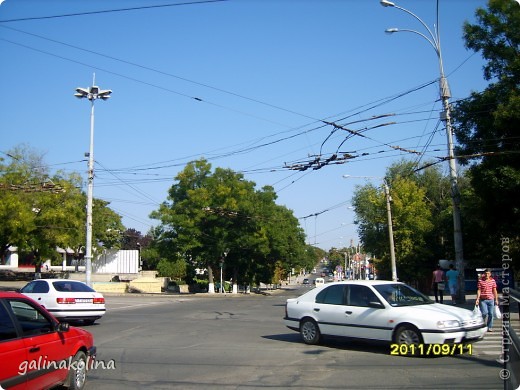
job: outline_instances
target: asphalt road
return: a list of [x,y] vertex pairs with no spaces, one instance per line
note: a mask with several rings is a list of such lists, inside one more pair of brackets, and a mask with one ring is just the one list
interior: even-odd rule
[[271,296],[257,295],[199,297],[187,296],[107,296],[107,315],[97,324],[86,328],[93,333],[98,349],[98,367],[90,372],[86,390],[108,389],[275,389],[464,389],[503,389],[503,383],[499,377],[501,366],[494,355],[479,354],[432,358],[412,358],[389,355],[389,346],[341,340],[327,340],[321,346],[307,346],[300,341],[299,334],[286,328],[282,322],[285,298],[301,294],[303,290],[287,290]]

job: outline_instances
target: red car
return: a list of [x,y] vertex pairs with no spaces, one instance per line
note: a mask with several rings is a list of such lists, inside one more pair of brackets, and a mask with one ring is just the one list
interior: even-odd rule
[[87,331],[80,328],[71,327],[68,323],[61,323],[45,309],[30,298],[15,292],[0,292],[0,388],[7,389],[47,389],[61,384],[74,390],[85,388],[87,369],[93,366],[96,353],[96,348],[93,343],[93,336]]

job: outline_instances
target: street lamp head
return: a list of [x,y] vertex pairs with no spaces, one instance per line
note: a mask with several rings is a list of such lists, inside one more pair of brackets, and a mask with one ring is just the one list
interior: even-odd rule
[[89,88],[89,97],[88,95],[89,100],[97,99],[101,99],[105,100],[109,98],[111,96],[109,96],[112,92],[112,90],[102,90],[97,86],[93,86]]
[[109,96],[112,92],[112,90],[98,90],[98,94],[97,92],[98,97],[103,99],[107,99],[111,96]]
[[384,177],[376,176],[355,176],[347,174],[345,174],[341,176],[346,179],[350,178],[365,179],[385,179]]
[[112,92],[112,90],[100,90],[98,86],[92,86],[87,89],[83,88],[76,88],[76,93],[73,95],[78,98],[86,98],[91,101],[98,99],[106,100],[111,96],[109,96]]
[[76,96],[78,98],[83,98],[88,96],[89,92],[87,89],[81,88],[76,88],[76,91],[77,93],[73,95]]
[[380,0],[380,4],[385,7],[395,7],[395,3],[392,2],[387,0]]
[[394,33],[399,32],[399,29],[397,28],[389,28],[385,30],[385,33],[390,34]]

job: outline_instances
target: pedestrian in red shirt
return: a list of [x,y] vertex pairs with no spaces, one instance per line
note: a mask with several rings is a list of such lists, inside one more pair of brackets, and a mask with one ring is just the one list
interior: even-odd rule
[[444,272],[440,266],[441,265],[437,265],[437,267],[435,271],[433,271],[432,286],[435,298],[435,302],[439,302],[439,296],[441,305],[443,303],[443,299],[445,284],[445,276]]
[[487,323],[488,331],[492,332],[494,309],[495,303],[498,307],[498,297],[497,286],[496,281],[492,278],[490,269],[486,269],[485,273],[482,278],[478,281],[477,290],[477,297],[476,302],[480,307],[481,312],[483,317],[486,318],[487,316]]

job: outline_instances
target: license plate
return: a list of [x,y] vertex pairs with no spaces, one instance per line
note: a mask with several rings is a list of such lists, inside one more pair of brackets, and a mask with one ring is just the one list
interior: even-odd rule
[[92,303],[92,299],[84,298],[76,298],[75,301],[77,303]]

